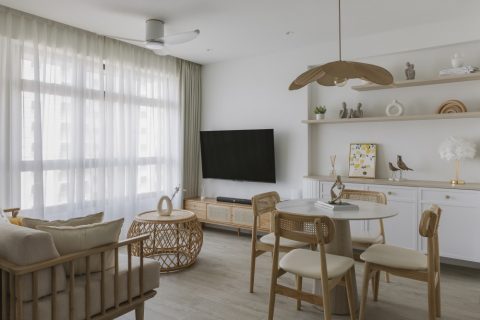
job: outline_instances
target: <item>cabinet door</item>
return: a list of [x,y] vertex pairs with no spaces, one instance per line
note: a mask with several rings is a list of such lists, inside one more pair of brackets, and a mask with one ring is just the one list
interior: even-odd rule
[[[418,232],[417,215],[417,203],[395,201],[391,201],[387,204],[398,210],[399,214],[396,216],[383,220],[384,224],[386,243],[389,244],[407,248],[417,250],[418,246],[418,240],[419,236]],[[372,220],[369,224],[373,224]]]
[[231,207],[228,206],[218,205],[209,204],[207,207],[207,220],[215,222],[226,223],[231,223],[232,219],[231,218]]
[[[445,257],[469,261],[480,262],[480,234],[478,230],[480,225],[480,192],[449,190],[422,190],[422,211],[430,208],[432,204],[438,205],[442,210],[439,229],[440,255]],[[427,240],[422,238],[421,247],[423,251],[427,250]]]
[[[397,187],[373,185],[369,185],[367,190],[372,191],[381,192],[385,194],[387,198],[387,204],[398,211],[398,215],[390,218],[384,219],[384,223],[386,243],[411,249],[417,250],[419,236],[418,232],[417,211],[418,206],[417,199],[418,189],[405,187]],[[379,229],[379,223],[376,221],[369,221],[368,228],[371,233],[376,233]]]
[[304,178],[303,181],[302,186],[303,184],[302,191],[302,198],[305,199],[316,199],[321,198],[321,194],[320,190],[321,188],[320,181],[312,179]]
[[251,227],[253,226],[254,217],[253,210],[248,208],[234,207],[232,209],[232,222],[237,225],[241,225]]
[[195,213],[198,219],[203,220],[207,219],[206,218],[206,211],[207,204],[204,202],[194,200],[190,200],[188,199],[184,201],[184,208]]

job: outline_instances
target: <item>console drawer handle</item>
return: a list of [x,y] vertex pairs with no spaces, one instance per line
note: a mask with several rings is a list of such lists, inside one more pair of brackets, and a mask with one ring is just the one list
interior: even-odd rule
[[386,193],[389,195],[393,195],[393,192],[389,191]]
[[450,199],[451,198],[450,195],[446,195],[445,198],[446,199]]

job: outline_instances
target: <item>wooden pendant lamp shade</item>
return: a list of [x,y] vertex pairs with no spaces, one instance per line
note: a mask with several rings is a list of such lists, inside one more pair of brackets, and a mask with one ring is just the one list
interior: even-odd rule
[[289,90],[296,90],[301,88],[310,83],[315,81],[319,84],[325,86],[331,86],[340,85],[350,79],[361,79],[381,85],[389,85],[393,83],[393,76],[389,71],[379,66],[364,63],[349,61],[343,61],[341,57],[341,5],[340,0],[338,0],[339,24],[339,60],[322,65],[311,69],[303,73],[294,80],[289,87]]

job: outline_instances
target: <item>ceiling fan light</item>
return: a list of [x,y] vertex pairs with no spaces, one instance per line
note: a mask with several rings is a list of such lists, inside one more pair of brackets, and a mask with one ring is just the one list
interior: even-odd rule
[[146,48],[153,50],[157,50],[162,49],[164,48],[164,44],[162,42],[152,41],[147,41],[145,45]]

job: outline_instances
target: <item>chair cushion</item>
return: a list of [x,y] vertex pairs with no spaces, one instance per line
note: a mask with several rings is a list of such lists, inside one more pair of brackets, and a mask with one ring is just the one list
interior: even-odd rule
[[392,245],[376,244],[365,250],[360,256],[361,259],[367,262],[394,268],[410,270],[427,270],[428,267],[427,256],[421,252],[409,249],[393,246]]
[[[60,256],[55,246],[51,235],[42,231],[23,227],[12,224],[0,224],[0,258],[19,266],[24,266],[57,258]],[[38,297],[42,297],[51,294],[51,271],[49,269],[38,272]],[[22,301],[28,301],[32,300],[32,279],[31,275],[24,275],[21,280]],[[63,267],[59,266],[56,269],[56,283],[58,292],[64,290],[66,286],[66,276]]]
[[[45,231],[51,234],[54,240],[57,249],[60,255],[65,255],[117,242],[120,234],[124,219],[120,219],[104,223],[99,223],[73,227],[67,226],[37,226],[37,229]],[[101,271],[101,261],[100,254],[90,257],[90,272],[96,272]],[[86,270],[86,263],[85,259],[80,259],[75,262],[75,275],[85,274]],[[106,269],[114,267],[114,251],[108,251],[105,256]],[[67,276],[70,270],[66,264]]]
[[[281,237],[280,240],[280,246],[282,247],[297,248],[301,248],[307,246],[307,244],[302,242],[292,240]],[[263,236],[258,240],[261,242],[270,245],[274,246],[275,242],[275,235],[274,233],[270,233],[268,234]]]
[[352,234],[352,242],[354,242],[366,244],[373,244],[382,243],[383,241],[383,236],[380,234],[373,234],[366,232],[360,232]]
[[[279,261],[279,266],[285,271],[305,277],[316,279],[321,279],[321,274],[320,253],[317,251],[313,251],[305,249],[295,249],[285,254],[286,255]],[[326,254],[327,274],[329,279],[335,278],[343,275],[354,265],[354,261],[352,258],[330,254]]]
[[[144,286],[143,291],[146,293],[159,287],[160,265],[156,260],[144,258]],[[75,307],[75,319],[85,319],[85,288],[86,276],[75,276],[75,291],[74,295]],[[90,306],[91,314],[98,314],[101,310],[101,273],[91,273],[90,298]],[[127,276],[128,270],[128,255],[119,255],[119,283],[118,294],[120,303],[128,301],[128,290],[127,292],[128,280]],[[67,290],[57,295],[57,308],[56,319],[69,319],[69,292]],[[114,269],[106,271],[105,300],[106,309],[114,306]],[[132,257],[132,297],[138,296],[140,291],[139,279],[140,261],[139,257]],[[51,297],[45,297],[39,301],[38,307],[40,320],[51,320]],[[33,302],[23,304],[24,320],[33,320],[32,313]]]
[[102,222],[104,214],[103,212],[93,214],[82,217],[74,218],[66,220],[56,220],[52,221],[37,219],[26,217],[21,217],[21,221],[22,225],[26,227],[35,229],[39,226],[76,226],[85,225]]

